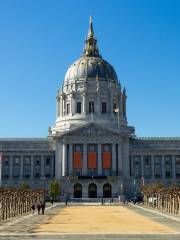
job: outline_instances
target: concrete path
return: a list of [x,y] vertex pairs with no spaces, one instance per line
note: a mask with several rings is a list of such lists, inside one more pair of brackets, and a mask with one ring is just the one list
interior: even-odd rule
[[71,205],[66,207],[62,204],[58,204],[46,209],[45,215],[32,214],[18,219],[13,219],[0,226],[0,239],[57,239],[82,240],[80,239],[93,240],[97,239],[100,240],[104,239],[113,240],[119,239],[128,240],[146,240],[144,239],[153,240],[180,240],[180,222],[167,216],[161,215],[155,212],[149,211],[140,207],[135,207],[130,205],[125,207],[121,206],[91,206],[77,205],[75,206]]

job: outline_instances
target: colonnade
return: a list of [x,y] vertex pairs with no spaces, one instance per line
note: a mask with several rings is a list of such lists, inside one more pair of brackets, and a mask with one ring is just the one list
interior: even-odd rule
[[163,179],[168,177],[166,175],[165,160],[165,156],[170,156],[172,157],[171,168],[171,177],[169,178],[176,179],[176,160],[175,158],[176,156],[172,154],[165,155],[163,154],[148,154],[144,155],[131,155],[131,175],[134,176],[134,157],[139,156],[140,158],[140,167],[141,171],[140,175],[142,175],[139,177],[145,177],[144,166],[144,156],[150,156],[151,162],[151,174],[150,178],[153,179],[158,178],[155,175],[155,164],[154,157],[156,156],[160,156],[161,158],[161,177],[159,177]]
[[[3,158],[2,165],[2,170],[5,166],[5,162],[4,161],[7,157],[9,162],[8,167],[8,180],[12,180],[14,177],[15,173],[14,170],[15,172],[14,166],[15,168],[15,164],[14,162],[17,157],[19,160],[19,178],[21,181],[24,177],[24,161],[26,157],[28,157],[29,157],[30,162],[28,165],[30,168],[30,174],[29,179],[31,179],[35,178],[35,157],[40,157],[40,173],[39,171],[40,178],[44,179],[45,175],[45,164],[46,156],[44,155],[29,155],[29,154],[26,156],[27,155],[18,155],[18,156],[11,154],[12,155],[7,154],[9,155],[2,154],[2,160]],[[53,175],[54,171],[54,156],[50,155],[51,157],[50,171],[50,175]],[[3,178],[4,174],[2,171],[2,176]]]
[[[71,143],[69,144],[63,144],[62,147],[62,176],[72,175],[73,173],[73,144]],[[114,175],[120,175],[122,172],[122,148],[120,143],[112,143],[111,154],[111,170],[113,174]],[[103,161],[102,156],[102,144],[104,143],[97,143],[97,172],[98,176],[102,176],[103,175],[103,171],[102,162]],[[83,146],[83,153],[82,151],[83,157],[83,161],[82,174],[83,176],[87,176],[88,174],[88,143],[84,143]],[[69,154],[67,156],[67,146],[69,150]],[[117,168],[118,166],[118,170]]]

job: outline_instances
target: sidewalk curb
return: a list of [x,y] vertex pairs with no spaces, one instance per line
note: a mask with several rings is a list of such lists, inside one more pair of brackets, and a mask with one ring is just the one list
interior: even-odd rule
[[[38,212],[33,213],[35,214],[30,213],[27,215],[21,217],[17,219],[9,218],[10,222],[7,222],[6,225],[4,225],[0,226],[0,230],[4,230],[4,229],[17,223],[19,223],[23,221],[25,219],[30,218],[36,215],[38,215]],[[61,204],[55,204],[53,205],[52,205],[46,208],[46,210],[48,210]]]
[[176,221],[180,222],[180,218],[175,217],[167,214],[166,213],[162,213],[158,211],[151,209],[149,209],[145,207],[139,206],[133,204],[129,204],[132,206],[136,208],[143,209],[145,211],[157,214],[159,215],[173,220]]

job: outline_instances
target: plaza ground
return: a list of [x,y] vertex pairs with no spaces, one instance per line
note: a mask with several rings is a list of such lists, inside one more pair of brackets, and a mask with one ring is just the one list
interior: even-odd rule
[[147,211],[142,208],[131,206],[107,205],[103,206],[99,205],[73,205],[65,206],[61,204],[58,204],[47,209],[45,215],[30,215],[10,220],[0,225],[0,239],[70,239],[74,240],[89,239],[97,240],[106,239],[122,239],[127,240],[131,239],[135,240],[148,239],[150,240],[155,239],[171,240],[180,239],[180,218],[174,219],[167,215],[163,215],[149,211]]

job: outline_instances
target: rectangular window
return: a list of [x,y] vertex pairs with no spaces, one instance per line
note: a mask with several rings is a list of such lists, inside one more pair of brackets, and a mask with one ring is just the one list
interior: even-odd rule
[[164,155],[165,163],[165,177],[170,178],[172,177],[172,156],[170,155],[166,155],[165,157]]
[[69,114],[70,112],[70,104],[69,102],[66,106],[66,113]]
[[162,176],[162,156],[160,155],[161,156],[156,155],[158,156],[154,156],[154,174],[155,178],[161,178]]
[[176,178],[180,178],[180,156],[176,156],[175,158],[176,162],[175,160],[176,164]]
[[46,160],[46,165],[50,165],[50,159],[48,157]]
[[152,174],[151,163],[151,156],[144,156],[143,158],[144,162],[143,167],[144,165],[144,177],[147,178],[151,178]]
[[141,156],[140,156],[136,155],[138,156],[133,156],[133,160],[134,174],[135,179],[136,178],[140,178],[141,176]]
[[102,113],[106,113],[107,112],[106,103],[107,102],[102,102]]
[[77,113],[81,113],[81,102],[77,102]]
[[89,102],[89,113],[94,113],[94,102]]

